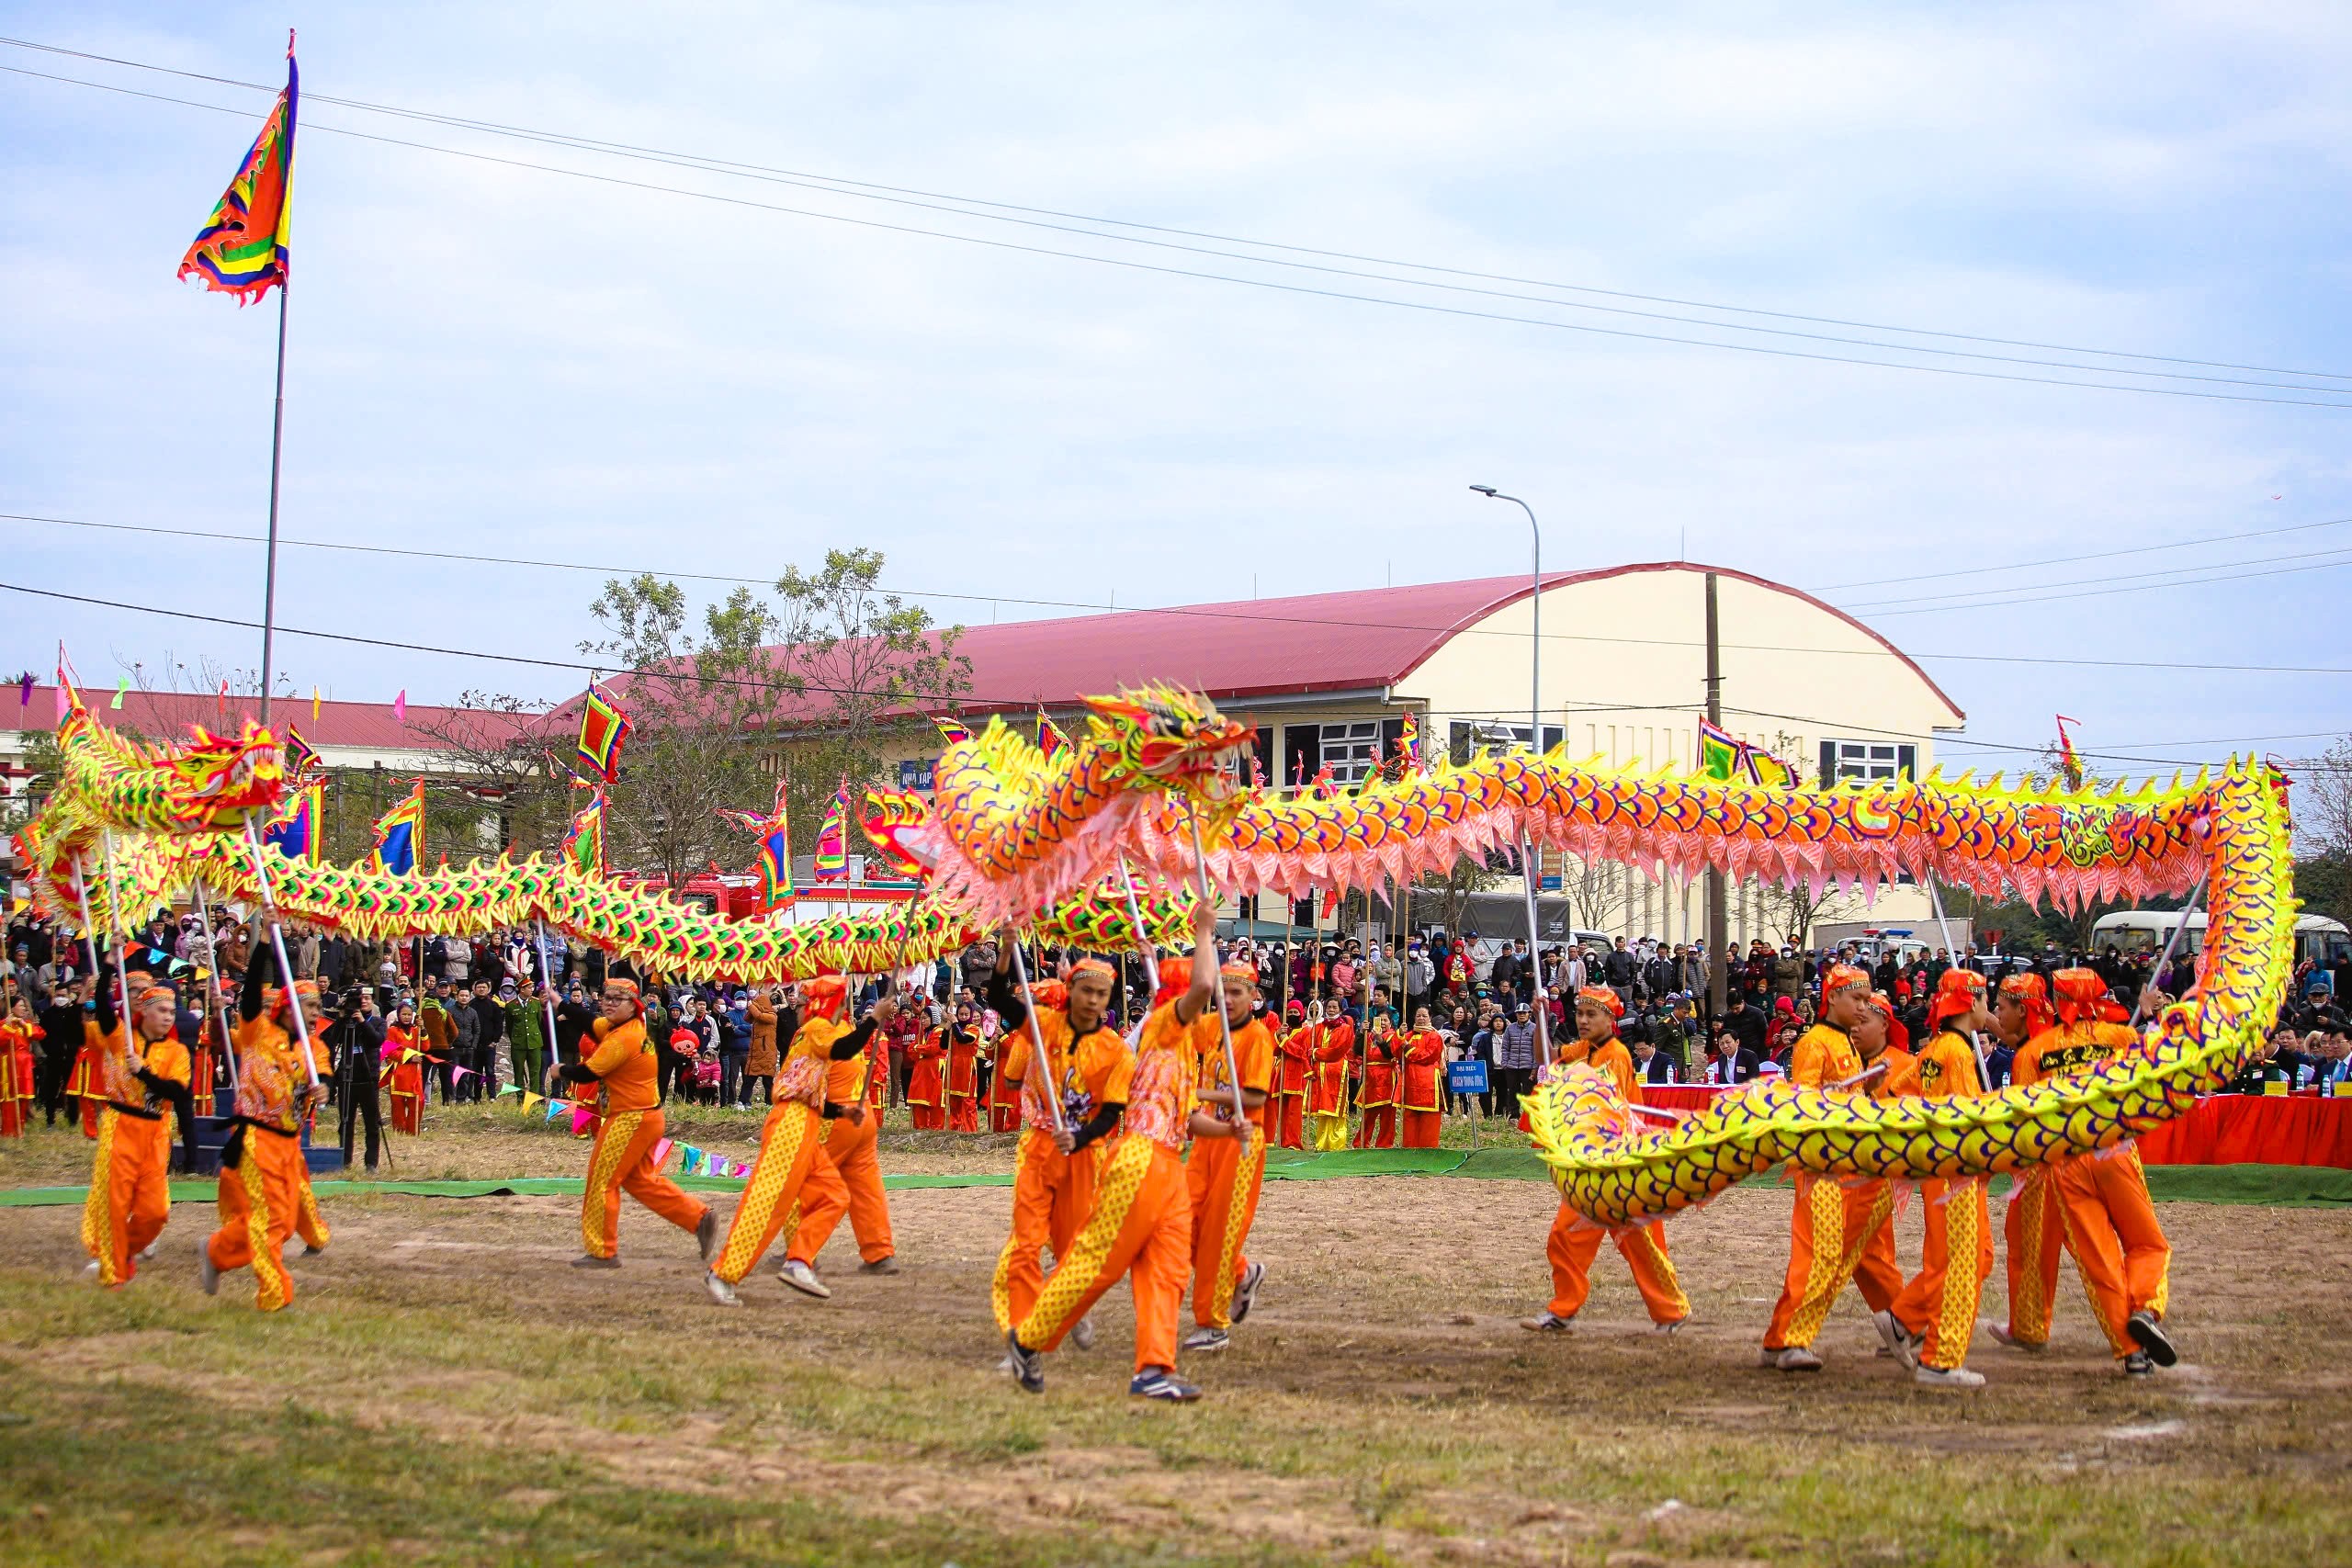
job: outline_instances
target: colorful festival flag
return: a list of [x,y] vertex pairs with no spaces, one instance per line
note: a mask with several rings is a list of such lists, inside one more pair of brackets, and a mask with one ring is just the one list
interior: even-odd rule
[[588,770],[609,784],[616,780],[620,751],[632,727],[625,714],[592,683],[585,695],[576,749],[577,759]]
[[572,818],[560,841],[560,854],[575,873],[584,877],[603,878],[606,866],[602,819],[605,804],[605,793],[599,789],[593,795],[588,805]]
[[2068,727],[2082,721],[2066,716],[2056,716],[2055,720],[2059,735],[2061,750],[2061,770],[2070,789],[2082,789],[2085,780],[2085,771],[2081,761],[2073,745]]
[[1794,768],[1762,747],[1740,739],[1702,717],[1699,726],[1701,775],[1725,781],[1739,780],[1770,787],[1793,787],[1798,776]]
[[788,818],[788,777],[779,777],[773,809],[766,815],[721,807],[717,815],[737,828],[756,835],[759,840],[752,870],[761,877],[763,905],[771,907],[794,891]]
[[124,698],[130,688],[129,677],[119,678],[118,689],[108,705],[111,710],[119,710],[122,706]]
[[924,876],[925,865],[907,847],[903,835],[929,821],[929,812],[919,796],[909,791],[870,786],[865,791],[862,827],[893,879],[920,882]]
[[1036,714],[1036,744],[1046,759],[1050,760],[1069,750],[1071,745],[1068,738],[1040,708]]
[[945,743],[951,745],[967,741],[971,739],[969,729],[959,721],[949,717],[934,716],[934,723],[941,733]]
[[820,881],[840,881],[847,877],[846,827],[848,809],[848,793],[844,780],[831,799],[820,829],[814,860],[814,878]]
[[391,709],[392,715],[396,722],[404,725],[407,707],[405,689],[401,687],[396,694]]
[[322,859],[324,780],[311,778],[302,780],[288,789],[263,829],[264,845],[276,847],[286,858],[315,864]]
[[1417,715],[1409,710],[1402,717],[1399,747],[1408,769],[1418,769],[1419,762],[1419,739]]
[[292,34],[289,29],[287,85],[221,197],[184,256],[176,276],[183,280],[194,272],[209,290],[233,293],[242,304],[261,300],[272,286],[283,288],[288,281],[290,231],[290,195],[299,93]]
[[321,714],[321,699],[319,688],[314,684],[311,705],[311,716],[315,723],[320,717]]
[[371,861],[374,869],[388,875],[413,876],[424,852],[425,817],[424,780],[416,781],[411,793],[379,818],[374,828]]
[[324,773],[323,764],[317,751],[289,726],[284,753],[287,773],[289,778],[299,781]]

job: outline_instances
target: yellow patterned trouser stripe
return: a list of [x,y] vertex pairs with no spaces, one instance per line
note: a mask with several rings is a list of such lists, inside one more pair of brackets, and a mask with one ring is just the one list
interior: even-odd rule
[[1092,1210],[1065,1258],[1059,1258],[1035,1306],[1017,1330],[1020,1344],[1034,1348],[1054,1341],[1072,1318],[1108,1262],[1152,1163],[1154,1142],[1146,1136],[1125,1135],[1098,1171]]
[[1788,1347],[1810,1347],[1842,1286],[1852,1275],[1869,1238],[1892,1213],[1892,1192],[1882,1186],[1864,1220],[1849,1239],[1845,1236],[1845,1191],[1836,1178],[1813,1179],[1807,1200],[1813,1226],[1813,1253],[1804,1294],[1789,1326]]
[[1982,1178],[1951,1179],[1939,1201],[1943,1206],[1945,1271],[1936,1306],[1936,1345],[1957,1350],[1946,1371],[1960,1365],[1973,1330],[1983,1285],[1977,1271],[1984,1205],[1979,1196],[1985,1188]]
[[299,1200],[297,1228],[307,1245],[315,1249],[323,1250],[329,1243],[330,1234],[308,1175],[307,1156],[296,1178]]
[[87,1255],[100,1261],[102,1281],[109,1286],[120,1282],[112,1276],[115,1250],[110,1190],[117,1113],[110,1110],[101,1111],[95,1156],[81,1225],[81,1242]]
[[2048,1221],[2048,1204],[2053,1201],[2052,1172],[2047,1166],[2038,1166],[2013,1178],[2021,1184],[2016,1200],[2017,1239],[2022,1248],[2012,1246],[2008,1271],[2013,1281],[2010,1306],[2010,1333],[2019,1341],[2034,1345],[2046,1344],[2051,1331],[2050,1303],[2043,1291],[2041,1272],[2044,1228]]
[[280,1257],[271,1239],[272,1215],[259,1156],[249,1147],[235,1171],[247,1200],[247,1236],[256,1284],[256,1306],[264,1312],[283,1308],[291,1298],[290,1285]]
[[582,1224],[584,1250],[593,1257],[612,1257],[617,1250],[606,1242],[608,1207],[616,1201],[620,1162],[642,1120],[643,1112],[617,1112],[605,1118],[600,1124],[584,1188]]
[[[713,1272],[729,1284],[741,1281],[756,1264],[766,1238],[768,1222],[784,1188],[797,1164],[808,1133],[808,1116],[787,1114],[763,1145],[718,1257],[712,1265]],[[789,1229],[797,1221],[797,1199],[796,1194],[794,1213],[777,1237],[788,1241]]]
[[1687,1293],[1680,1285],[1678,1272],[1667,1250],[1647,1224],[1623,1233],[1629,1245],[1639,1248],[1647,1255],[1646,1259],[1657,1280],[1666,1287],[1679,1309],[1675,1316],[1659,1321],[1678,1323],[1690,1314],[1690,1307]]
[[1245,1237],[1243,1229],[1250,1199],[1259,1188],[1264,1165],[1265,1138],[1253,1130],[1248,1156],[1238,1162],[1228,1191],[1220,1247],[1213,1273],[1206,1281],[1210,1290],[1210,1324],[1218,1328],[1230,1328],[1229,1308],[1237,1287],[1237,1267]]

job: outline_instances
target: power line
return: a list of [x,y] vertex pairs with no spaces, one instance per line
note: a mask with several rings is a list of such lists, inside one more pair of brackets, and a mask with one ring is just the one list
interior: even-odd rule
[[[2351,525],[2352,518],[2341,518],[2213,536],[2200,538],[2133,547],[1995,566],[1939,570],[1937,575],[1943,578],[1984,575],[2152,553]],[[1917,573],[1899,577],[1826,585],[1816,592],[1828,592],[1864,587],[1913,583],[1919,581]]]
[[1984,611],[2033,604],[2096,598],[2303,572],[2332,570],[2352,565],[2352,559],[2320,563],[2273,567],[2253,571],[2222,571],[2216,568],[2213,575],[2179,579],[2172,581],[2135,584],[2042,594],[2016,594],[1992,604],[1930,604],[1912,608],[1894,608],[1871,611],[1875,615],[1891,616],[1944,613],[1959,610]]
[[2010,587],[1958,591],[1896,599],[1872,601],[1847,607],[1853,613],[1881,613],[1902,605],[1943,604],[1949,601],[1993,599],[2011,603],[2018,593],[2076,587],[2111,587],[2154,578],[2176,578],[2178,581],[2147,583],[2152,587],[2191,586],[2208,580],[2204,574],[2246,567],[2302,562],[2317,569],[2352,563],[2324,558],[2352,555],[2352,546],[2190,567],[2115,574],[2099,578],[2052,581]]
[[[2101,382],[1945,365],[1923,365],[1566,321],[1282,281],[1059,249],[797,207],[516,159],[312,122],[307,130],[495,165],[546,173],[582,181],[889,232],[940,239],[993,250],[1073,261],[1159,276],[1182,277],[1433,314],[1642,342],[1701,347],[1758,355],[2007,382],[2177,398],[2340,410],[2352,409],[2352,401]],[[255,118],[234,108],[1,64],[0,72],[247,118]],[[1939,352],[1885,344],[1891,353]],[[2151,375],[2154,372],[2108,371],[2076,366],[2098,374]],[[1385,279],[1403,287],[1419,287],[1408,279]],[[1757,330],[1722,323],[1724,330]]]
[[[1173,616],[1232,621],[1245,624],[1320,626],[1353,629],[1382,629],[1526,639],[1532,634],[1513,629],[1370,620],[1358,616],[1311,616],[1202,606],[1120,607],[1106,604],[898,587],[879,591],[905,599],[944,599],[1082,610],[1110,615]],[[282,537],[279,546],[460,562],[635,575],[643,574],[718,582],[765,585],[773,580],[631,566],[611,566]],[[2352,668],[2075,658],[2041,655],[1913,651],[1909,658],[1947,661],[2222,673],[2352,674]],[[104,523],[37,514],[0,513],[0,520],[37,522],[81,528],[260,545],[262,536],[221,532]],[[1852,649],[1723,642],[1725,650],[1849,658],[1905,658],[1903,653],[1883,646]],[[1545,631],[1543,640],[1670,649],[1703,648],[1702,640],[1627,637]]]
[[[2352,380],[2352,374],[2304,370],[2023,340],[1755,308],[1518,276],[1011,203],[646,146],[311,92],[311,102],[580,150],[752,177],[874,199],[913,198],[911,206],[947,201],[956,207],[933,209],[984,219],[1005,213],[1246,246],[1257,249],[1658,305],[2006,347],[2319,379]],[[263,93],[277,92],[272,85],[2,37],[0,44]],[[2105,374],[2165,374],[2095,367],[2071,367]],[[1735,322],[1699,321],[1694,324],[1757,332]],[[1905,344],[1876,344],[1906,352],[1944,352]],[[1575,308],[1598,309],[1566,300],[1541,300]],[[1396,282],[1431,288],[1412,278],[1391,278]],[[1242,257],[1272,265],[1290,265],[1264,257]],[[1126,235],[1099,234],[1104,239],[1130,239]],[[1034,225],[1059,229],[1060,222]]]

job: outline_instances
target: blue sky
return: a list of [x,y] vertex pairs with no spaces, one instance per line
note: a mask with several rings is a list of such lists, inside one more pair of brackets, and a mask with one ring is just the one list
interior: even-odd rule
[[[1523,524],[1464,487],[1498,483],[1544,515],[1549,563],[1587,566],[1689,554],[1826,592],[1921,657],[1990,742],[2041,742],[2054,710],[2082,718],[2081,744],[2160,758],[2315,750],[2352,724],[2352,679],[2279,666],[2352,666],[2339,635],[2352,527],[2300,527],[2352,515],[2351,411],[2128,394],[1725,353],[1149,274],[758,209],[742,200],[1442,305],[1685,335],[1740,334],[1129,246],[310,104],[300,153],[283,526],[289,536],[766,577],[839,545],[883,548],[899,586],[975,595],[1162,604],[1521,570]],[[2239,3],[2152,6],[1485,7],[674,5],[652,7],[0,6],[9,36],[245,81],[276,80],[286,23],[300,27],[305,91],[937,192],[1600,288],[2014,339],[2352,375],[2345,279],[2352,14],[2341,6]],[[173,281],[173,268],[267,106],[266,95],[2,47],[0,64],[236,107],[245,118],[0,74],[0,263],[15,309],[0,316],[0,512],[256,534],[265,516],[273,317]],[[421,643],[565,657],[589,634],[594,575],[285,551],[281,618]],[[6,581],[243,617],[258,613],[258,548],[5,522]],[[252,634],[0,593],[0,665],[45,670],[60,635],[94,684],[132,661],[254,664]],[[449,700],[469,687],[558,696],[570,675],[288,638],[277,667],[341,698]],[[2066,594],[2168,567],[2265,574],[2144,592],[1933,609],[1889,603],[1971,590]],[[712,202],[329,134],[330,126],[726,197]],[[2128,668],[1954,661],[1962,652],[2136,661]],[[2013,574],[1964,570],[2101,551],[2136,553]],[[2190,549],[2157,547],[2261,529],[2300,530]],[[989,604],[939,598],[944,617],[988,620]],[[2158,661],[2259,665],[2253,673],[2144,667]],[[2179,389],[2309,396],[2177,380]]]

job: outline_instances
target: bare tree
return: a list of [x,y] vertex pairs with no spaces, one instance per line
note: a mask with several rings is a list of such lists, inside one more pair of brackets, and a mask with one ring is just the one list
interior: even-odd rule
[[1562,874],[1562,890],[1569,905],[1573,929],[1606,931],[1626,912],[1631,894],[1632,874],[1628,868],[1612,861],[1575,859],[1578,869],[1572,874]]

